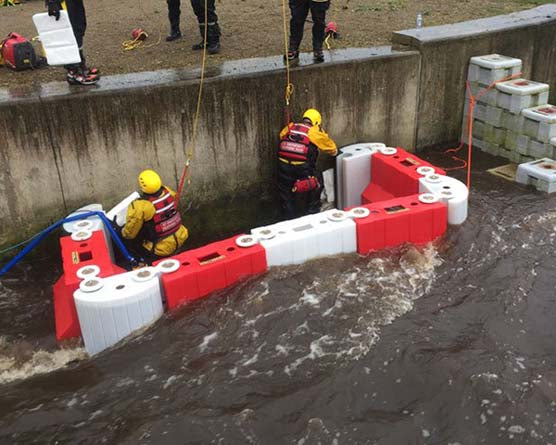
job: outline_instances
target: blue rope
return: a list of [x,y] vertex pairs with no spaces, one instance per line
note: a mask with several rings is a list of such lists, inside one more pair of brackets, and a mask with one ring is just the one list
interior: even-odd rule
[[58,221],[42,231],[33,237],[31,242],[0,270],[0,277],[4,276],[8,271],[32,250],[50,233],[64,223],[73,222],[79,220],[85,219],[92,216],[98,216],[102,221],[108,230],[112,239],[115,243],[126,259],[132,263],[136,261],[134,257],[129,252],[116,232],[108,219],[104,213],[99,211],[90,211],[88,212],[72,216],[66,218]]

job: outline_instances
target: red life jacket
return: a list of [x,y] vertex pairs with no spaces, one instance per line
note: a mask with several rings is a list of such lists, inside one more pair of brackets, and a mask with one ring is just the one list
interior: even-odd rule
[[160,196],[148,195],[144,197],[151,202],[155,208],[155,214],[153,218],[150,222],[152,223],[152,234],[154,239],[153,241],[159,240],[175,233],[180,227],[182,223],[180,214],[177,210],[176,202],[167,189],[163,186],[159,195]]
[[290,161],[307,162],[311,143],[308,134],[311,127],[304,124],[294,124],[289,127],[287,132],[281,140],[278,153],[279,157]]

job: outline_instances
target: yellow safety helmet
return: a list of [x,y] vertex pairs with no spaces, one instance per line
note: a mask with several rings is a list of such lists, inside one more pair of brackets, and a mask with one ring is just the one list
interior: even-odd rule
[[148,194],[152,194],[157,192],[161,188],[162,184],[161,177],[154,171],[149,169],[143,171],[139,174],[138,181],[141,189],[144,193]]
[[312,123],[313,125],[320,126],[322,121],[320,112],[315,109],[311,108],[307,109],[303,115],[303,119],[309,119]]

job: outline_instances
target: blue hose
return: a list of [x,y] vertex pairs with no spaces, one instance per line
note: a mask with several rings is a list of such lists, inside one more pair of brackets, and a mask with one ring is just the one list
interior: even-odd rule
[[85,219],[92,216],[98,216],[102,221],[110,233],[112,239],[127,260],[133,263],[136,262],[135,258],[131,255],[112,226],[111,223],[103,212],[97,211],[88,211],[84,213],[68,217],[58,221],[45,229],[33,238],[31,242],[0,270],[0,277],[4,276],[8,271],[32,250],[51,232],[64,223],[73,222],[79,220]]

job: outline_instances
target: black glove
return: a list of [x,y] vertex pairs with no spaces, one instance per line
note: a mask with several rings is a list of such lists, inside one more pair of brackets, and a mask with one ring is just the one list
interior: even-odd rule
[[60,16],[60,12],[62,8],[61,1],[62,0],[45,0],[45,4],[48,8],[48,15],[50,16],[54,16],[57,21],[59,20]]

